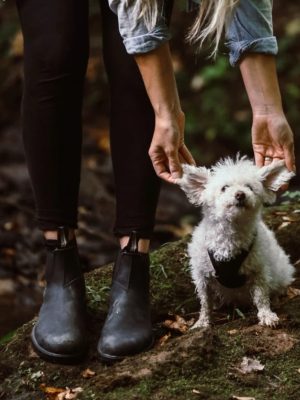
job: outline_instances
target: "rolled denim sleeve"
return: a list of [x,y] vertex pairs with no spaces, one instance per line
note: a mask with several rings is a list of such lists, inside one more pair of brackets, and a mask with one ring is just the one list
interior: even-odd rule
[[232,66],[238,65],[237,64],[244,52],[255,52],[273,55],[277,54],[278,50],[277,41],[273,34],[272,14],[273,0],[241,0],[241,1],[232,18],[228,18],[226,29],[227,45],[230,50],[230,62]]
[[171,38],[171,35],[167,26],[162,16],[158,18],[156,25],[151,31],[149,31],[144,21],[143,17],[138,19],[133,14],[135,0],[109,0],[109,5],[112,11],[118,16],[119,30],[124,42],[126,49],[129,54],[137,54],[146,53],[159,47]]

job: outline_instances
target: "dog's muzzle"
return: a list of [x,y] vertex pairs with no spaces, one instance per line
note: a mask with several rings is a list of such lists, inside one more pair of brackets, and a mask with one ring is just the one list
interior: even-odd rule
[[246,194],[242,191],[237,191],[235,194],[235,205],[239,207],[241,207],[245,206]]

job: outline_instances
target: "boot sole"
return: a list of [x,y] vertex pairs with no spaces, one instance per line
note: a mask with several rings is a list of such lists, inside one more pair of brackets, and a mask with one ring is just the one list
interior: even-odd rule
[[36,353],[42,358],[52,363],[59,364],[73,364],[82,361],[86,353],[86,349],[87,347],[86,344],[84,350],[79,353],[73,354],[59,354],[50,352],[42,348],[37,342],[34,336],[34,327],[31,334],[31,339],[33,347]]
[[144,353],[151,350],[154,347],[155,341],[153,337],[150,345],[144,350],[139,353],[131,355],[125,356],[115,356],[103,353],[99,349],[98,352],[100,360],[101,361],[106,364],[111,364],[122,361],[127,358],[135,356],[139,354]]

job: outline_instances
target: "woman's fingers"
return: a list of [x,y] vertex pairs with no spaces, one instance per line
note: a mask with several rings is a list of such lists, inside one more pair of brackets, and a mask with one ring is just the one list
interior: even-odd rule
[[295,159],[294,148],[294,144],[295,143],[291,142],[289,144],[284,147],[284,153],[286,165],[289,170],[293,172],[296,172]]
[[188,149],[184,143],[180,148],[179,151],[179,155],[183,157],[185,161],[185,163],[196,166],[196,163],[193,157]]
[[265,162],[264,157],[263,155],[259,153],[254,151],[255,163],[258,168],[259,168],[263,167]]
[[158,177],[168,182],[174,183],[174,182],[171,175],[167,170],[165,162],[160,158],[151,157],[151,154],[150,157],[155,171]]
[[177,149],[173,149],[165,152],[168,159],[168,163],[171,174],[173,180],[180,178],[181,178],[182,173],[182,169],[179,160],[178,151]]

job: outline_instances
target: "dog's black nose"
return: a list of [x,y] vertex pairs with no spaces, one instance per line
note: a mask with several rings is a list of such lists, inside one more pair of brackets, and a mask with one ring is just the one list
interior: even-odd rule
[[244,192],[242,191],[238,191],[235,193],[235,197],[238,201],[242,201],[245,200],[246,197]]

